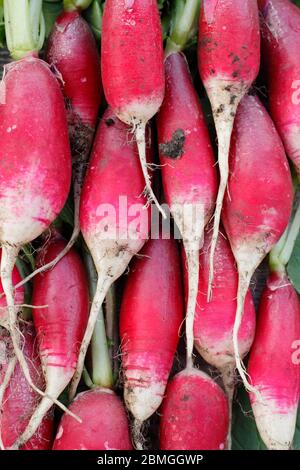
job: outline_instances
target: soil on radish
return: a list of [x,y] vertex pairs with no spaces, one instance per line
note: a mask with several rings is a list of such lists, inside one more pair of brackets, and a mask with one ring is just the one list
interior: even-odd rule
[[159,149],[162,155],[166,157],[168,157],[172,159],[179,159],[182,155],[184,151],[185,135],[183,130],[182,129],[178,129],[172,134],[172,139],[168,142],[163,143],[159,144]]

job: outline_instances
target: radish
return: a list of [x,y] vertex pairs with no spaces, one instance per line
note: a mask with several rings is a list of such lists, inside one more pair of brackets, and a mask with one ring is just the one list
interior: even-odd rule
[[155,203],[165,217],[166,216],[153,192],[147,168],[145,137],[145,127],[147,123],[157,112],[162,103],[164,92],[164,79],[162,34],[158,8],[156,0],[106,0],[103,15],[101,55],[101,66],[104,91],[107,101],[119,119],[125,123],[132,126],[136,140],[142,169],[146,185],[145,192]]
[[1,279],[7,302],[9,314],[8,326],[17,358],[30,385],[39,393],[43,394],[32,382],[28,366],[21,351],[17,315],[14,303],[12,279],[12,273],[19,250],[25,244],[30,242],[40,235],[54,220],[64,205],[69,191],[71,175],[71,161],[66,118],[63,99],[58,82],[51,72],[47,64],[35,57],[43,42],[44,25],[41,11],[42,1],[16,0],[4,0],[4,6],[7,44],[13,58],[20,60],[6,67],[4,78],[1,83],[0,124],[0,156],[1,162],[0,185],[0,242],[2,246]]
[[[8,329],[8,313],[6,301],[3,290],[1,279],[0,280],[0,326],[4,327]],[[24,287],[17,287],[14,292],[14,302],[16,306],[21,306],[24,302]],[[14,266],[12,272],[12,281],[13,287],[20,283],[22,279],[18,270],[16,266]],[[2,251],[0,248],[0,260],[2,256]]]
[[[135,418],[135,444],[138,449],[142,448],[139,438],[139,431],[142,423],[152,415],[161,404],[173,362],[179,338],[180,327],[183,320],[183,309],[179,254],[174,239],[164,239],[162,234],[160,239],[149,241],[141,252],[141,256],[132,263],[129,275],[126,283],[121,305],[120,332],[122,352],[122,363],[124,379],[124,396],[126,405]],[[152,296],[155,290],[157,295]]]
[[[14,369],[8,383],[0,393],[4,392],[3,403],[1,410],[1,426],[2,442],[3,448],[7,448],[12,445],[17,438],[24,430],[39,400],[39,396],[29,385],[19,365],[14,363]],[[36,345],[36,337],[32,322],[22,324],[21,330],[22,336],[22,344],[23,350],[30,372],[33,381],[40,389],[44,389],[44,381],[39,357]],[[51,410],[44,418],[36,432],[26,444],[22,448],[22,450],[46,450],[51,448],[53,435],[53,414]],[[0,389],[4,385],[3,382],[11,360],[5,364],[11,353],[12,345],[7,333],[4,329],[1,331],[0,346],[4,356],[1,355],[4,360],[1,365],[0,376]]]
[[299,60],[300,34],[300,12],[298,7],[288,0],[259,0],[258,2],[262,16],[262,43],[268,81],[269,103],[271,115],[285,146],[288,155],[293,162],[297,171],[299,178],[300,174],[300,148],[299,144],[300,126],[300,110],[299,89],[300,65]]
[[[65,256],[52,270],[36,276],[34,280],[32,303],[37,306],[48,306],[44,308],[34,308],[33,313],[33,318],[37,334],[39,349],[46,385],[46,394],[57,399],[71,380],[75,370],[80,346],[88,319],[89,303],[88,288],[85,269],[78,254],[72,249]],[[44,397],[35,410],[25,430],[15,443],[14,448],[21,446],[35,433],[43,418],[52,405],[50,398]],[[47,262],[55,257],[66,245],[65,241],[55,234],[46,247],[40,254],[38,265],[43,259]]]
[[216,194],[217,178],[213,153],[206,125],[199,101],[193,86],[185,57],[180,53],[172,53],[165,59],[166,85],[165,98],[157,118],[158,135],[164,192],[167,203],[182,236],[187,259],[189,282],[189,288],[186,319],[187,327],[187,342],[188,356],[191,360],[193,348],[193,321],[196,304],[199,269],[199,251],[202,245],[204,228],[212,214]]
[[225,449],[228,429],[228,404],[224,393],[220,387],[206,374],[195,369],[191,370],[186,369],[175,376],[168,385],[166,395],[161,410],[160,435],[160,450],[221,450]]
[[238,105],[256,77],[259,69],[260,59],[260,38],[257,2],[253,0],[203,0],[201,7],[199,29],[198,60],[200,75],[211,103],[216,129],[218,141],[218,159],[220,174],[220,182],[215,212],[210,263],[210,275],[208,297],[210,299],[213,278],[214,262],[214,256],[218,235],[222,207],[227,185],[229,173],[228,164],[231,135]]
[[237,307],[233,333],[233,340],[236,366],[248,390],[254,392],[253,386],[248,383],[240,354],[238,340],[238,334],[242,319],[245,297],[254,271],[279,239],[287,226],[291,212],[293,196],[293,192],[290,172],[282,143],[268,114],[257,98],[253,96],[246,96],[241,103],[238,110],[232,141],[230,160],[230,176],[228,186],[228,191],[225,197],[223,212],[223,221],[237,265],[239,276],[237,299]]
[[128,423],[125,410],[120,400],[112,390],[98,387],[98,388],[80,393],[75,399],[70,406],[70,410],[74,413],[82,416],[82,423],[75,422],[66,414],[62,417],[53,446],[53,450],[102,450],[106,451],[113,450],[132,450],[132,445],[130,440]]
[[46,60],[61,76],[63,83],[63,90],[67,106],[69,130],[73,161],[74,222],[73,232],[67,246],[56,258],[32,273],[24,279],[23,283],[27,282],[37,274],[43,272],[52,267],[68,252],[75,242],[80,232],[79,215],[80,197],[85,169],[95,130],[98,112],[100,106],[101,94],[100,61],[94,37],[87,23],[81,16],[77,8],[87,8],[92,0],[76,1],[65,0],[65,11],[57,18],[48,41],[46,53]]
[[[89,167],[84,182],[81,203],[80,216],[82,233],[93,258],[98,275],[98,282],[91,309],[87,328],[82,342],[76,371],[69,395],[73,398],[83,369],[85,355],[93,333],[98,314],[104,299],[110,287],[115,280],[119,278],[126,269],[132,257],[140,251],[148,237],[150,209],[146,205],[146,198],[142,196],[144,182],[141,170],[136,159],[137,149],[127,126],[117,119],[112,110],[108,109],[104,114],[97,133]],[[100,385],[111,387],[111,374]]]

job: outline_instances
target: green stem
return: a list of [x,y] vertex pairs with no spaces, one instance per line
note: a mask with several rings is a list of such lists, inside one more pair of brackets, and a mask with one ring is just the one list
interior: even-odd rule
[[45,25],[42,10],[42,0],[4,0],[4,10],[5,26],[7,46],[13,59],[20,59],[31,53],[37,54],[42,47],[45,36]]
[[173,25],[171,34],[167,41],[166,48],[165,52],[166,56],[174,52],[178,52],[183,50],[190,37],[191,32],[198,17],[200,5],[200,0],[186,0],[184,5],[182,0],[177,0],[175,4],[175,13]]
[[63,0],[64,10],[67,11],[85,10],[86,9],[89,7],[93,0]]
[[101,5],[100,1],[96,0],[94,0],[90,6],[84,13],[84,17],[89,24],[92,30],[97,41],[100,41],[102,29],[102,18],[103,14]]
[[94,388],[94,383],[93,383],[91,378],[86,368],[87,367],[84,367],[82,377],[86,386],[89,388]]

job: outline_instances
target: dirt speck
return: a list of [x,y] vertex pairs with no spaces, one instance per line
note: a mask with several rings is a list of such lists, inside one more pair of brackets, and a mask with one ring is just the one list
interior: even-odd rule
[[110,118],[106,118],[108,119],[105,119],[105,123],[107,127],[110,127],[114,125],[115,123],[114,119]]
[[179,159],[183,154],[183,149],[185,141],[185,135],[183,130],[182,129],[178,129],[172,134],[172,139],[168,142],[163,143],[159,144],[159,149],[161,154],[172,159]]
[[185,402],[189,401],[189,395],[184,394],[181,398],[180,400]]

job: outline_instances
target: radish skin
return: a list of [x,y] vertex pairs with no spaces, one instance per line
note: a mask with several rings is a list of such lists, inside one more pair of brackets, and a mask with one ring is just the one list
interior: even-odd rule
[[279,133],[283,141],[288,155],[294,164],[299,178],[300,174],[300,147],[299,143],[300,131],[300,111],[299,88],[300,66],[299,59],[300,37],[299,33],[300,29],[300,12],[298,7],[288,0],[259,0],[258,2],[262,17],[262,48],[268,80],[268,91],[270,112]]
[[165,60],[166,88],[165,97],[157,119],[158,136],[160,153],[160,160],[162,167],[162,175],[165,198],[182,236],[189,270],[189,290],[186,319],[187,333],[187,361],[192,362],[193,340],[193,321],[196,304],[199,269],[199,251],[202,245],[204,228],[212,214],[217,190],[217,178],[214,157],[205,121],[198,97],[193,86],[187,62],[183,54],[179,53],[171,53]]
[[195,369],[189,370],[186,369],[175,376],[168,385],[165,398],[161,410],[160,435],[160,450],[224,450],[226,446],[226,442],[228,430],[228,406],[225,394],[222,390],[208,375]]
[[2,166],[0,177],[0,241],[2,245],[1,279],[9,311],[9,322],[8,327],[11,334],[15,352],[26,378],[35,391],[42,394],[33,384],[28,367],[19,345],[20,340],[18,328],[17,312],[14,303],[12,273],[19,250],[23,245],[32,241],[48,228],[63,207],[69,191],[71,175],[71,161],[66,118],[63,100],[58,84],[48,67],[44,62],[30,54],[25,58],[7,66],[5,74],[1,83],[2,95],[6,99],[0,105],[0,155]]
[[[33,288],[33,305],[47,305],[47,308],[33,309],[33,319],[36,330],[41,361],[46,384],[46,395],[58,398],[73,377],[75,370],[81,343],[88,319],[89,305],[88,285],[86,279],[86,273],[82,262],[76,251],[72,249],[65,256],[52,270],[35,277]],[[44,416],[51,407],[52,402],[48,397],[44,397],[36,408],[25,430],[15,443],[14,448],[21,446],[31,437],[38,427]],[[64,240],[54,236],[50,241],[48,247],[40,254],[39,265],[43,259],[47,262],[55,257],[67,244]],[[75,421],[73,416],[71,420]]]
[[[2,440],[4,448],[9,448],[24,430],[39,400],[39,396],[29,385],[19,365],[14,363],[14,367],[8,384],[5,388],[1,410],[1,428]],[[30,322],[22,324],[23,351],[26,358],[32,379],[37,386],[41,389],[45,388],[41,365],[36,345],[36,337],[32,322]],[[50,411],[44,418],[35,434],[31,438],[20,450],[48,450],[52,447],[53,433],[53,413]],[[4,347],[8,356],[11,343],[6,333],[3,329],[0,340],[1,349]],[[0,382],[2,387],[5,373],[7,369],[2,365],[0,376]]]
[[260,35],[257,2],[252,0],[203,0],[201,5],[199,27],[198,62],[200,75],[211,103],[218,140],[218,159],[220,174],[220,181],[214,217],[214,221],[210,263],[210,276],[208,294],[208,298],[211,298],[214,267],[214,257],[218,235],[222,208],[228,180],[229,172],[228,162],[231,136],[237,109],[242,98],[247,92],[258,73],[260,61]]
[[261,436],[268,449],[275,450],[287,450],[291,447],[295,431],[300,390],[300,362],[293,358],[294,346],[300,337],[300,303],[296,292],[285,274],[274,272],[269,277],[264,291],[259,309],[258,325],[254,343],[250,355],[248,371],[253,386],[260,391],[261,400],[251,393],[250,398],[257,426]]
[[257,391],[249,384],[241,358],[238,342],[238,335],[243,315],[244,302],[251,278],[255,270],[277,242],[287,226],[291,212],[293,199],[293,191],[290,171],[282,143],[268,114],[257,98],[253,96],[246,96],[239,106],[234,129],[230,157],[230,175],[227,194],[224,201],[223,216],[223,221],[238,268],[239,278],[236,315],[233,332],[233,338],[236,366],[247,389],[252,392]]
[[82,416],[82,424],[75,422],[66,414],[62,417],[53,446],[53,450],[101,450],[105,451],[114,450],[132,450],[132,445],[130,441],[128,422],[123,404],[113,391],[103,388],[98,388],[80,393],[75,399],[70,406],[70,410],[75,414]]
[[156,0],[106,0],[104,10],[102,28],[101,59],[101,66],[104,91],[107,101],[119,119],[133,128],[138,148],[140,161],[146,185],[145,192],[151,201],[152,199],[166,218],[166,216],[153,192],[147,166],[145,138],[145,128],[147,123],[157,112],[163,101],[164,93],[163,40],[160,19]]
[[[121,276],[126,269],[132,257],[140,251],[148,237],[150,210],[146,205],[146,198],[142,196],[143,190],[143,176],[136,157],[137,149],[127,126],[117,119],[112,110],[108,109],[104,114],[96,136],[89,167],[85,178],[82,195],[80,212],[82,233],[93,258],[98,275],[98,282],[90,313],[88,325],[81,346],[76,372],[70,390],[70,395],[73,399],[83,368],[85,355],[92,336],[99,311],[106,295],[113,282]],[[111,386],[110,382],[102,385]]]
[[[179,339],[180,328],[183,318],[182,286],[181,281],[179,253],[175,241],[171,239],[149,240],[141,252],[141,257],[133,261],[125,287],[121,305],[120,324],[120,333],[122,352],[122,363],[124,379],[124,397],[126,405],[139,425],[153,414],[158,408],[162,401]],[[153,297],[154,290],[158,294]],[[139,443],[135,442],[136,447],[139,447]]]

